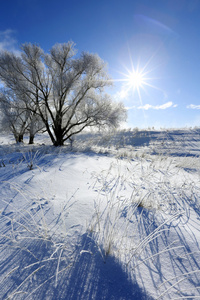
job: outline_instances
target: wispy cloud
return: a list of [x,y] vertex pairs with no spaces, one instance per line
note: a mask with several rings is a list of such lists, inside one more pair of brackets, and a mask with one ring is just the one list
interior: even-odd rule
[[15,31],[10,29],[8,29],[4,31],[0,31],[0,51],[8,50],[9,51],[15,52],[19,52],[19,50],[17,50],[17,41],[15,37],[14,38]]
[[125,106],[126,110],[128,110],[135,109],[137,107],[135,106],[126,106],[126,108]]
[[169,101],[171,102],[164,103],[166,104],[158,105],[153,106],[155,105],[146,104],[141,106],[134,106],[136,105],[131,106],[127,106],[126,109],[129,110],[134,109],[147,110],[151,109],[158,110],[164,110],[171,107],[172,108],[174,108],[178,106],[179,105],[172,103],[174,102]]
[[197,105],[191,104],[186,107],[189,109],[200,109],[200,105]]
[[173,108],[177,107],[177,105],[170,101],[171,102],[164,103],[166,104],[159,105],[153,106],[155,105],[146,104],[142,106],[136,107],[139,109],[147,110],[151,109],[158,110],[163,110],[171,107],[175,107]]

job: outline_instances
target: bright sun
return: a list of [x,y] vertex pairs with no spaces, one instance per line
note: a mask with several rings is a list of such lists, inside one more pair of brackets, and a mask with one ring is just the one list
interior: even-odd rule
[[135,91],[139,98],[139,99],[142,104],[142,101],[141,96],[142,98],[141,91],[144,90],[145,92],[145,87],[149,87],[157,89],[157,88],[148,82],[154,78],[147,76],[153,71],[150,69],[148,69],[148,62],[145,66],[141,67],[140,68],[139,63],[136,68],[134,66],[131,60],[131,68],[129,69],[125,67],[126,71],[126,73],[118,72],[124,77],[116,81],[118,81],[123,82],[123,85],[122,85],[120,94],[121,98],[125,99],[131,90],[135,95]]
[[142,72],[136,71],[134,71],[130,73],[127,77],[127,83],[129,86],[135,88],[133,89],[138,89],[142,87],[145,82],[144,74]]
[[135,69],[132,65],[132,69],[131,70],[127,69],[127,73],[121,73],[124,75],[124,79],[119,80],[124,82],[123,88],[122,86],[122,90],[126,95],[130,92],[128,91],[132,90],[134,94],[136,92],[139,96],[140,99],[141,97],[141,90],[144,90],[145,86],[150,85],[148,82],[148,79],[150,79],[146,77],[147,73],[142,69],[139,68]]
[[121,78],[115,80],[116,82],[120,82],[122,83],[117,95],[118,95],[119,99],[127,101],[131,100],[136,102],[139,100],[140,103],[143,104],[142,98],[145,94],[145,96],[149,96],[148,88],[149,88],[164,92],[163,90],[156,86],[152,85],[152,81],[160,77],[153,77],[154,72],[159,66],[154,59],[156,55],[157,51],[150,56],[148,60],[141,63],[140,56],[134,65],[132,58],[131,52],[128,46],[129,57],[130,59],[129,67],[123,64],[125,71],[121,72],[122,71],[117,71],[121,76]]

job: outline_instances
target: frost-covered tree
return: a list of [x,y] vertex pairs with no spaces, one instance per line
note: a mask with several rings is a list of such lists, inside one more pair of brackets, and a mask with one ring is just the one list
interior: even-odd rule
[[30,115],[31,113],[24,107],[23,102],[18,99],[13,93],[6,91],[0,93],[0,110],[2,115],[1,122],[1,129],[4,131],[8,132],[12,132],[15,138],[16,142],[23,142],[23,137],[29,125],[30,119]]
[[117,127],[120,121],[125,120],[126,116],[126,112],[122,104],[112,102],[109,96],[104,93],[104,87],[109,86],[111,81],[106,72],[106,65],[96,54],[84,53],[77,57],[73,42],[69,42],[65,44],[57,44],[51,48],[50,52],[45,54],[41,48],[34,44],[26,44],[22,45],[21,57],[9,52],[0,52],[0,79],[4,82],[5,86],[21,97],[26,104],[28,110],[33,112],[39,115],[45,125],[46,130],[55,146],[60,146],[74,135],[80,132],[85,128],[91,126],[97,126],[100,128],[107,126],[112,127]]
[[16,142],[23,142],[23,138],[25,133],[29,133],[29,144],[33,144],[34,138],[36,133],[44,128],[44,124],[38,114],[28,109],[26,103],[14,93],[11,91],[2,89],[0,92],[0,100],[1,124],[0,128],[5,132],[12,132],[15,138]]

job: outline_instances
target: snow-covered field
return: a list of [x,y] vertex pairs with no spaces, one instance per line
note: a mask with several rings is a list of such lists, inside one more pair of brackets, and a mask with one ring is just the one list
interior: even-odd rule
[[51,145],[48,139],[41,136],[37,137],[34,146],[14,144],[12,137],[0,136],[0,299],[71,299],[75,300],[82,299],[200,299],[200,129],[170,130],[171,131],[130,130],[104,135],[88,133],[79,135],[75,140],[71,150],[69,145],[56,148]]

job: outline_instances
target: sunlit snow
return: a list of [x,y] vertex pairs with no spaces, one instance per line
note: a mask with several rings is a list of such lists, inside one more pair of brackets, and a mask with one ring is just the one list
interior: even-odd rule
[[0,136],[0,203],[1,240],[0,299],[155,299],[193,299],[200,296],[200,143],[200,129],[193,129],[160,131],[150,130],[126,130],[113,133],[101,134],[87,133],[77,136],[72,146],[53,147],[48,139],[41,135],[36,137],[35,145],[30,146],[25,143],[17,146],[10,136]]

